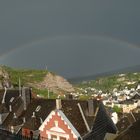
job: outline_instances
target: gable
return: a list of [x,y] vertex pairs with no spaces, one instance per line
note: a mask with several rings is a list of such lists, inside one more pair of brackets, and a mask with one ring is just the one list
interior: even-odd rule
[[57,135],[66,137],[68,139],[78,139],[76,138],[80,137],[80,135],[76,129],[75,129],[71,123],[67,118],[64,113],[60,110],[55,110],[54,112],[53,110],[45,120],[39,129],[40,131],[40,133],[41,137],[50,138],[49,134],[50,135]]

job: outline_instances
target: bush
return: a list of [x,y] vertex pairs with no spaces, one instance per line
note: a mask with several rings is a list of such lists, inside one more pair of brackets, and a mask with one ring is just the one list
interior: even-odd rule
[[122,109],[116,105],[113,106],[113,111],[117,113],[123,112],[122,111]]

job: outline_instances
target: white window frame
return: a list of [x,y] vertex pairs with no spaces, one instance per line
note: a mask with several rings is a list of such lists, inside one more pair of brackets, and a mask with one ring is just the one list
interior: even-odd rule
[[60,137],[63,137],[67,139],[65,140],[69,140],[69,135],[65,133],[62,133],[50,131],[46,130],[46,134],[48,135],[48,139],[51,140],[52,139],[51,136],[54,135],[58,138],[55,140],[60,140]]

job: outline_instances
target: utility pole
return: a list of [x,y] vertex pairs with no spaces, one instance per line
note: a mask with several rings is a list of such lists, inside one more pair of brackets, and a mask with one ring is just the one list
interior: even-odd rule
[[21,81],[19,76],[19,93],[21,97]]
[[48,71],[47,64],[45,69],[47,70],[45,71]]
[[48,88],[48,100],[50,97],[50,93]]

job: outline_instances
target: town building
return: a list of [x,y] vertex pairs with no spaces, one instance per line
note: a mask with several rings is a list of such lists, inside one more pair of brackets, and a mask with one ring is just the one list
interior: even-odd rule
[[107,132],[108,133],[116,133],[117,129],[108,113],[103,104],[100,100],[94,100],[92,99],[83,101],[81,100],[73,100],[72,98],[68,98],[64,100],[58,99],[53,99],[33,98],[30,89],[24,87],[20,90],[9,90],[5,89],[0,91],[0,117],[1,121],[0,129],[8,131],[14,134],[19,134],[23,136],[23,137],[27,137],[33,139],[38,139],[45,140],[43,139],[64,140],[87,140],[98,139],[103,140]]

